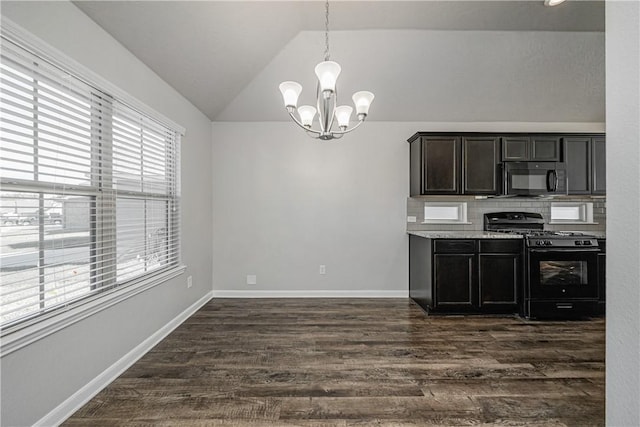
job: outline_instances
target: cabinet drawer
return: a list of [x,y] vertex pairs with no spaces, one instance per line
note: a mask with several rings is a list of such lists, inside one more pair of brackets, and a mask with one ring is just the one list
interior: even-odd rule
[[588,317],[595,315],[597,312],[597,299],[589,300],[575,300],[557,301],[535,300],[528,301],[525,308],[526,310],[525,317],[537,319],[551,319],[556,318],[560,319]]
[[479,241],[480,249],[480,253],[520,253],[522,249],[522,240],[518,239],[484,239]]
[[476,242],[473,240],[451,239],[444,240],[434,240],[434,252],[439,253],[474,253],[476,250]]

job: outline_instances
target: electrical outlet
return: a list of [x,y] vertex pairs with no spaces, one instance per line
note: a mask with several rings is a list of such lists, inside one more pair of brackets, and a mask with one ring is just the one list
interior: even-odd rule
[[417,221],[417,217],[415,216],[408,216],[407,218],[407,222],[410,223],[416,223]]
[[324,265],[320,265],[319,268],[319,274],[323,275],[326,274],[326,266]]
[[193,285],[193,283],[192,276],[188,276],[187,279],[187,288],[191,288]]
[[247,275],[247,280],[246,278],[247,285],[256,285],[257,283],[257,276],[255,275]]

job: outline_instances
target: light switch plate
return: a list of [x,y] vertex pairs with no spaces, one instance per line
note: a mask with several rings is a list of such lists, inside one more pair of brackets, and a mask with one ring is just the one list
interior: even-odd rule
[[256,285],[257,283],[257,276],[255,275],[247,275],[247,285]]
[[416,223],[417,221],[417,217],[415,216],[408,216],[407,218],[407,222],[410,223]]

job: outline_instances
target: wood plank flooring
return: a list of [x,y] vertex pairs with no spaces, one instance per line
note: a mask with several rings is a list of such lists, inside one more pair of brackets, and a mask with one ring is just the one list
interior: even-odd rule
[[207,426],[432,426],[500,425],[545,426],[604,426],[605,320],[531,322],[513,317],[427,316],[409,299],[213,299],[70,418],[64,425]]

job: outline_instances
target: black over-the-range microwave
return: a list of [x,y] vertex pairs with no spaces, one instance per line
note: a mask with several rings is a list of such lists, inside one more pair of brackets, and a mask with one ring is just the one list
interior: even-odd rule
[[567,194],[567,180],[566,171],[563,163],[557,162],[504,162],[503,166],[504,176],[504,194],[511,195],[531,196],[546,195],[558,195]]

